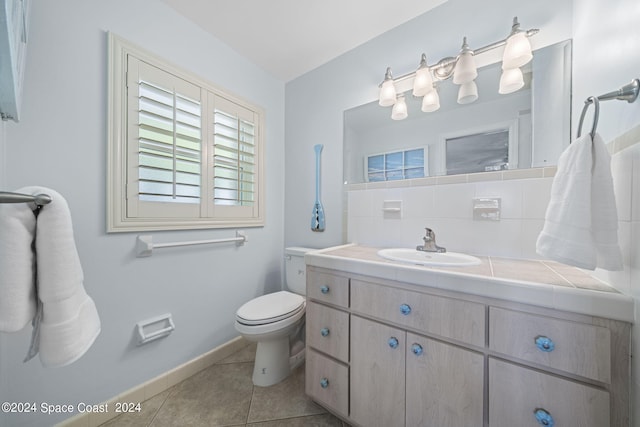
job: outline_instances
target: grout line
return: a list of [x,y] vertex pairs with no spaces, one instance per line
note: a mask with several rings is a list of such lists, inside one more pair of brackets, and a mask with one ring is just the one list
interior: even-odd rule
[[172,389],[176,386],[174,386],[169,389],[170,391],[162,402],[147,425],[147,427],[151,427],[156,419],[161,410],[169,397],[173,394],[173,390]]
[[543,265],[569,284],[572,288],[576,288],[577,290],[577,286],[575,285],[568,279],[545,262],[544,261],[540,261],[542,265]]
[[495,277],[492,261],[492,257],[491,256],[487,256],[488,261],[490,270],[491,277]]

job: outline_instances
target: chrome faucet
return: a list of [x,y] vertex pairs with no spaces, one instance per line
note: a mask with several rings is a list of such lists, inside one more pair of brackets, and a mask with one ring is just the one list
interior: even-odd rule
[[419,251],[429,252],[433,252],[442,253],[446,252],[446,248],[438,246],[436,243],[436,239],[435,234],[431,228],[425,228],[426,233],[424,237],[423,236],[424,245],[420,245],[415,248]]

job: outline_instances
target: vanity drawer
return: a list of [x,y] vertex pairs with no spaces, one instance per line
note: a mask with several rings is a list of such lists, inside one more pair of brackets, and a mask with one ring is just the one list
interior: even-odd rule
[[521,359],[606,383],[611,383],[610,353],[610,331],[606,328],[598,326],[540,316],[526,313],[491,307],[489,317],[489,345],[491,350]]
[[346,308],[349,307],[349,278],[328,273],[323,273],[315,271],[311,271],[307,273],[307,297]]
[[356,280],[352,280],[351,287],[351,302],[353,311],[355,311],[415,329],[419,331],[453,339],[481,347],[485,346],[485,306],[481,304],[389,287]]
[[344,365],[318,353],[311,349],[307,349],[306,357],[305,380],[305,391],[308,396],[331,409],[344,416],[348,416],[348,385],[349,376],[348,367]]
[[306,338],[308,346],[312,347],[320,351],[328,354],[344,362],[348,362],[349,344],[349,314],[339,310],[318,304],[313,302],[308,302],[306,309]]
[[[605,427],[610,426],[610,397],[607,391],[518,366],[513,364],[490,358],[489,363],[489,426],[494,427],[532,426],[551,425],[550,418],[556,426]],[[543,420],[536,421],[536,414]],[[546,417],[548,424],[543,424]]]

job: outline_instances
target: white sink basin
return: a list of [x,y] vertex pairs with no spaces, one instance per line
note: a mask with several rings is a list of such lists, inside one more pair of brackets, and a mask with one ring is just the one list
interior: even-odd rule
[[378,255],[386,259],[414,264],[429,266],[438,266],[445,267],[466,266],[477,265],[481,263],[480,259],[473,256],[460,253],[450,252],[439,253],[419,251],[415,249],[401,248],[391,248],[378,251]]

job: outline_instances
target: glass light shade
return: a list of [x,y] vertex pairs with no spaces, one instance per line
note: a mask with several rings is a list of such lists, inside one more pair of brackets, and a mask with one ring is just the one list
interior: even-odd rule
[[406,119],[408,115],[406,102],[404,96],[405,95],[400,95],[397,100],[393,107],[392,112],[391,118],[394,120],[401,120]]
[[433,87],[432,90],[425,94],[422,103],[421,110],[424,112],[432,112],[438,110],[440,107],[439,96],[437,90]]
[[502,69],[511,69],[520,67],[528,63],[532,58],[531,46],[525,32],[519,32],[510,36],[507,40],[503,56]]
[[500,80],[499,91],[500,94],[508,94],[516,91],[523,87],[524,83],[523,74],[520,68],[515,68],[511,69],[504,69],[501,76]]
[[390,106],[396,104],[396,90],[394,85],[393,80],[389,79],[390,80],[385,80],[380,89],[379,98],[379,106]]
[[462,84],[459,89],[458,97],[457,102],[460,104],[468,104],[473,102],[478,99],[478,94],[476,82],[472,80],[472,81]]
[[414,80],[413,89],[413,95],[418,97],[426,95],[429,91],[433,89],[433,82],[430,71],[428,67],[422,67],[417,70]]
[[477,76],[477,70],[474,57],[471,52],[464,52],[459,55],[454,71],[453,80],[453,84],[462,84],[467,83],[474,80]]

